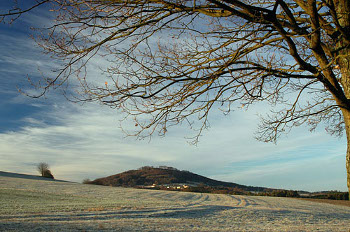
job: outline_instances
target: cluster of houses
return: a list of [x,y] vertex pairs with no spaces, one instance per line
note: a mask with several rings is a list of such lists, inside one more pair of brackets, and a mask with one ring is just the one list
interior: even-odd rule
[[153,185],[147,186],[143,186],[143,188],[154,189],[154,188],[161,189],[178,190],[188,189],[188,188],[192,187],[196,187],[200,184],[198,183],[178,183],[162,184],[158,184],[154,183]]

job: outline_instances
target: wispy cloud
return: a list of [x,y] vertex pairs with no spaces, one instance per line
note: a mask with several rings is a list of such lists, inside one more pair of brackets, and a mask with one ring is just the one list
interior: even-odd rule
[[[346,190],[345,177],[345,140],[332,138],[321,130],[311,134],[304,128],[298,128],[286,137],[280,139],[278,145],[262,143],[254,140],[253,136],[258,122],[256,112],[263,113],[267,110],[264,104],[247,111],[237,111],[228,116],[224,116],[219,112],[213,112],[210,118],[211,128],[203,133],[198,146],[190,146],[184,138],[192,133],[185,125],[171,128],[165,138],[153,137],[151,141],[139,141],[132,137],[125,137],[119,127],[120,112],[95,104],[78,105],[68,102],[57,92],[50,92],[46,99],[33,100],[17,94],[16,84],[30,90],[24,76],[28,74],[39,77],[38,68],[47,75],[58,66],[50,62],[34,45],[34,41],[28,40],[26,33],[13,34],[6,30],[0,36],[0,48],[2,56],[0,58],[1,81],[0,94],[3,100],[0,102],[3,112],[10,106],[28,106],[33,110],[18,110],[18,115],[6,116],[8,121],[12,116],[20,125],[10,130],[0,130],[0,150],[0,170],[36,174],[35,165],[39,162],[48,162],[56,178],[77,181],[87,178],[96,178],[147,165],[167,165],[191,171],[217,179],[252,185],[312,190],[329,189]],[[92,81],[104,83],[104,77],[97,67],[106,65],[103,60],[94,59],[88,73]],[[126,127],[132,128],[134,124],[124,123]]]
[[[344,190],[343,183],[345,172],[342,158],[344,147],[333,147],[342,143],[318,132],[310,135],[302,131],[296,131],[291,138],[282,139],[278,145],[260,143],[254,140],[251,133],[255,126],[244,119],[243,116],[255,118],[251,112],[241,112],[218,120],[213,119],[212,128],[205,133],[200,143],[197,147],[187,144],[184,138],[183,128],[173,128],[169,135],[164,138],[154,137],[151,142],[145,141],[139,141],[134,138],[126,138],[119,128],[118,115],[114,110],[93,104],[81,106],[64,102],[45,112],[45,120],[56,122],[48,124],[36,122],[34,118],[26,118],[30,122],[19,131],[0,134],[1,159],[7,161],[2,164],[2,169],[28,173],[35,173],[35,163],[44,161],[50,163],[56,178],[79,181],[85,178],[95,178],[112,174],[146,165],[167,165],[195,172],[218,179],[246,184],[263,186],[313,190],[320,190],[322,186],[326,188]],[[322,178],[330,183],[320,183],[319,178],[324,169],[323,165],[327,165],[327,178]]]

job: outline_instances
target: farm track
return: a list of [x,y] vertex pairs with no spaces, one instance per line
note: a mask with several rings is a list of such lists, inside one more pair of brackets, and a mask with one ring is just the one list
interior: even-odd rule
[[157,191],[87,185],[75,183],[37,180],[0,176],[0,231],[346,231],[350,230],[350,207],[332,205],[286,198],[239,196],[195,193]]

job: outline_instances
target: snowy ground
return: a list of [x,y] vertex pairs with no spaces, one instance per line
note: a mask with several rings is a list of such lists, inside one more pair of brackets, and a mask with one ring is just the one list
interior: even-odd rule
[[50,181],[6,175],[0,172],[0,231],[346,231],[350,231],[350,207],[333,205],[285,198],[238,196],[192,193],[145,190],[88,185],[66,182]]

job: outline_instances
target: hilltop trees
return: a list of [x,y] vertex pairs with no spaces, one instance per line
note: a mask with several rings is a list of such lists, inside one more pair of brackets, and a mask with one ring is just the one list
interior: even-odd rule
[[[9,11],[1,13],[2,20],[9,20],[35,8],[47,5],[56,18],[51,27],[47,28],[36,38],[45,51],[61,62],[61,68],[54,77],[45,77],[38,87],[42,89],[42,95],[50,88],[61,86],[75,78],[81,86],[80,101],[97,101],[120,110],[135,122],[136,136],[146,136],[155,132],[164,135],[169,127],[187,122],[198,129],[198,136],[208,125],[208,114],[215,107],[228,113],[237,106],[246,107],[261,100],[281,106],[267,118],[263,119],[259,132],[259,139],[263,141],[276,141],[280,134],[289,131],[291,127],[308,124],[312,131],[320,122],[325,123],[327,131],[338,136],[345,130],[349,142],[350,135],[350,0],[249,0],[245,1],[233,0],[151,0],[36,0],[31,7],[23,9],[18,5]],[[105,74],[106,80],[89,79],[86,73],[86,64],[98,53],[111,63]],[[350,191],[350,146],[348,142],[346,161],[348,186]]]

